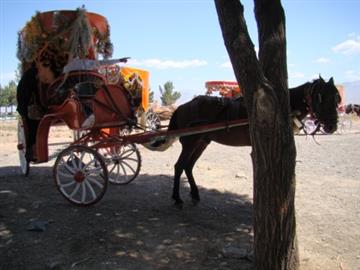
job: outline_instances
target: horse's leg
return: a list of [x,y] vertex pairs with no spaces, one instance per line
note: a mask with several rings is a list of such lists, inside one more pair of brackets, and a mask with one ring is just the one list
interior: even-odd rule
[[175,206],[179,207],[180,209],[182,206],[183,202],[181,199],[179,190],[180,188],[180,178],[183,171],[186,160],[187,159],[189,154],[186,147],[185,148],[183,143],[182,145],[182,151],[174,167],[174,172],[175,170],[174,177],[174,181],[172,199],[176,200],[175,201]]
[[[180,196],[180,178],[182,173],[185,169],[189,167],[189,164],[191,164],[192,158],[192,156],[197,146],[198,141],[198,137],[181,137],[180,140],[179,140],[182,146],[182,150],[180,155],[174,167],[175,171],[174,178],[174,182],[172,198],[173,199],[175,200],[175,205],[181,208],[183,203]],[[194,181],[191,182],[194,183],[190,185],[194,186],[194,184],[197,191],[196,185]]]
[[196,205],[200,200],[200,198],[198,190],[193,174],[193,168],[196,162],[200,157],[208,145],[209,143],[205,141],[201,140],[199,140],[190,158],[186,164],[185,168],[185,172],[189,182],[191,189],[190,196],[191,194],[193,204]]

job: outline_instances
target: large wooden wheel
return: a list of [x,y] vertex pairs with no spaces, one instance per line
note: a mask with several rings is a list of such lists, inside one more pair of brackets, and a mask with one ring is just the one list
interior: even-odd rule
[[30,169],[30,165],[26,158],[26,147],[27,145],[26,140],[24,123],[23,123],[22,119],[19,119],[18,122],[18,147],[17,145],[19,156],[20,168],[21,172],[24,176],[28,176]]
[[104,148],[99,149],[99,153],[102,155],[107,167],[109,180],[110,183],[122,185],[127,184],[134,180],[138,175],[140,171],[141,165],[141,158],[140,153],[138,149],[135,144],[129,144],[127,145],[123,145]]
[[63,150],[57,157],[54,167],[54,175],[55,183],[59,191],[67,200],[76,205],[83,206],[87,206],[98,202],[103,196],[107,188],[108,176],[106,166],[101,156],[94,150],[86,146],[73,145]]

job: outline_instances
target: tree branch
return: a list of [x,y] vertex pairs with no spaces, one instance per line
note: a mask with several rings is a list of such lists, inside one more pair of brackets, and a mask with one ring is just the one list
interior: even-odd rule
[[244,9],[239,0],[215,0],[215,3],[218,15],[220,26],[222,31],[225,44],[227,50],[233,67],[236,78],[244,95],[248,107],[249,115],[252,111],[252,107],[253,95],[264,80],[264,76],[257,59],[255,49],[248,32],[246,23],[244,19]]
[[278,91],[277,95],[281,104],[287,105],[289,104],[287,92],[288,88],[287,62],[286,47],[285,15],[280,0],[254,0],[255,4],[255,14],[258,27],[259,37],[259,60],[261,68],[265,76],[271,83],[274,89]]

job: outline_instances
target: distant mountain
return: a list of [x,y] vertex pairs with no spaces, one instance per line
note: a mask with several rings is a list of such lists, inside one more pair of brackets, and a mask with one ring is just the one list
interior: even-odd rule
[[342,83],[345,89],[345,103],[348,104],[352,103],[353,104],[360,104],[360,80],[357,81],[349,82]]

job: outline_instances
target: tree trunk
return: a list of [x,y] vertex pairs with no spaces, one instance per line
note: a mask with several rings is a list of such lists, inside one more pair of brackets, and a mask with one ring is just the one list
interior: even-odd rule
[[290,116],[289,99],[287,81],[285,18],[283,9],[279,0],[255,0],[255,11],[259,33],[259,59],[257,59],[253,44],[249,36],[243,14],[244,10],[239,0],[215,0],[218,16],[226,47],[230,57],[238,83],[243,91],[249,115],[250,129],[250,135],[252,143],[252,156],[254,175],[254,252],[256,269],[298,269],[298,253],[296,237],[295,209],[294,205],[295,191],[295,164],[296,152]]

